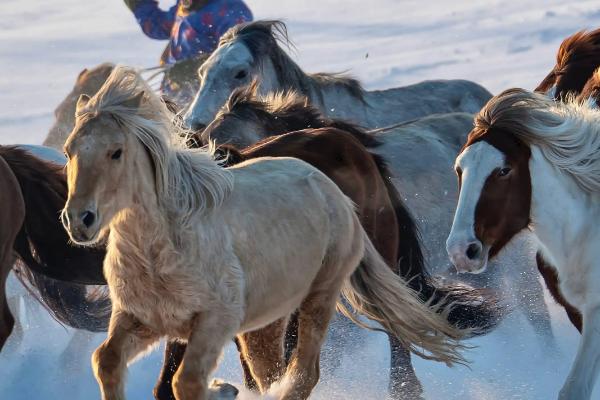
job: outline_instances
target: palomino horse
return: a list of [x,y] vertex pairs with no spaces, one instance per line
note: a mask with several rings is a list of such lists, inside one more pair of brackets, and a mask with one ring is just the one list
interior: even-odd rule
[[36,290],[47,307],[58,320],[72,327],[94,331],[106,329],[110,308],[107,298],[87,299],[85,284],[104,284],[101,267],[104,254],[103,250],[85,249],[69,244],[68,236],[58,218],[66,200],[66,182],[60,165],[44,161],[17,147],[0,146],[2,208],[3,212],[0,245],[2,249],[0,269],[0,301],[3,307],[0,322],[0,350],[12,330],[14,320],[6,305],[4,283],[16,260],[19,276]]
[[[285,372],[280,399],[307,398],[318,381],[319,351],[336,304],[356,323],[365,325],[338,300],[340,292],[359,313],[377,321],[418,354],[448,363],[461,362],[459,339],[467,332],[452,327],[422,301],[388,268],[363,229],[351,202],[329,178],[305,162],[291,158],[262,158],[227,169],[221,168],[206,151],[185,149],[177,140],[181,133],[173,123],[173,115],[134,70],[118,66],[94,98],[82,96],[78,104],[75,128],[66,143],[69,196],[62,216],[73,241],[89,246],[107,234],[107,254],[104,265],[113,306],[108,338],[93,354],[94,370],[105,399],[123,399],[125,365],[163,336],[187,341],[187,348],[172,385],[178,399],[208,399],[207,375],[214,369],[223,346],[237,334],[261,390],[265,390],[283,374],[283,337],[288,316],[299,309],[298,345]],[[273,340],[256,342],[247,337],[269,335]]]
[[313,104],[329,117],[343,118],[370,128],[381,127],[435,113],[456,112],[477,112],[492,96],[487,90],[475,83],[463,80],[439,80],[427,81],[404,87],[380,91],[365,91],[357,80],[337,74],[306,74],[278,44],[289,45],[285,24],[279,21],[259,21],[235,26],[222,36],[218,47],[199,69],[200,88],[185,116],[186,124],[195,129],[208,125],[235,88],[248,85],[254,79],[258,80],[261,95],[281,91],[294,90],[310,99]]
[[566,38],[561,44],[557,53],[556,60],[556,64],[535,90],[539,92],[548,93],[555,99],[563,99],[569,93],[576,95],[581,93],[586,83],[593,73],[600,65],[600,28],[589,32],[580,31]]
[[460,197],[452,230],[448,240],[448,252],[456,267],[462,271],[475,273],[485,269],[488,259],[495,256],[517,232],[531,228],[541,244],[538,256],[544,277],[557,301],[564,305],[573,323],[583,334],[574,364],[558,398],[584,400],[590,398],[600,367],[600,347],[597,334],[600,329],[600,267],[598,263],[598,198],[600,191],[600,143],[598,139],[600,123],[600,113],[587,105],[572,101],[558,103],[541,95],[518,89],[511,89],[493,98],[475,119],[475,126],[455,164],[461,186]]
[[[462,113],[453,113],[427,117],[389,129],[375,131],[376,142],[383,143],[370,150],[382,155],[393,172],[388,176],[402,195],[410,213],[416,216],[416,221],[423,238],[422,245],[426,263],[433,272],[446,274],[450,266],[445,249],[445,241],[449,233],[458,195],[452,170],[453,162],[472,126],[473,115]],[[258,97],[251,86],[245,89],[237,89],[210,125],[197,137],[200,142],[233,143],[244,145],[273,135],[306,128],[333,127],[355,133],[365,131],[344,121],[327,118],[320,111],[309,105],[307,99],[292,93],[263,97]],[[534,242],[531,235],[522,235],[511,243],[509,251],[504,252],[488,273],[477,276],[452,276],[480,287],[488,287],[494,290],[502,289],[503,300],[507,300],[516,305],[525,315],[537,333],[547,342],[552,343],[552,333],[549,314],[544,299],[543,289],[534,271],[536,267]],[[404,275],[411,267],[411,262],[407,262],[401,269]],[[425,270],[412,265],[413,272],[417,274]]]

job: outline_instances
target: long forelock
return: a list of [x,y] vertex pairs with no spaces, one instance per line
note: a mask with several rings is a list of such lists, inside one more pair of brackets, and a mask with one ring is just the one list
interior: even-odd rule
[[583,190],[589,193],[600,193],[600,112],[589,105],[572,98],[559,102],[549,99],[543,95],[519,89],[510,89],[492,99],[482,110],[475,119],[475,128],[469,137],[467,145],[482,139],[490,128],[498,128],[513,135],[527,145],[536,145],[548,161],[559,169],[570,175]]
[[[130,68],[118,66],[97,94],[89,102],[78,116],[79,120],[106,113],[114,117],[125,132],[134,135],[148,152],[154,165],[156,190],[160,205],[166,210],[169,217],[175,219],[174,225],[179,225],[176,230],[186,231],[194,216],[204,214],[218,208],[232,190],[233,180],[230,172],[218,166],[206,149],[187,149],[186,143],[189,132],[182,126],[181,119],[171,112],[162,99],[156,94],[136,71]],[[139,107],[133,108],[123,105],[141,93],[145,93]]]

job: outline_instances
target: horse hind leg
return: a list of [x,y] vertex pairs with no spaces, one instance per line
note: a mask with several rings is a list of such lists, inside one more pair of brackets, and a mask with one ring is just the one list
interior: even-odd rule
[[283,318],[261,329],[243,334],[238,336],[239,347],[242,355],[242,359],[246,362],[253,379],[256,383],[260,392],[265,393],[273,383],[280,379],[285,369],[284,340],[288,323],[288,318]]
[[320,373],[319,364],[320,351],[326,336],[329,323],[335,312],[335,308],[339,295],[339,289],[327,292],[315,292],[309,295],[303,302],[299,310],[298,345],[292,356],[282,383],[280,400],[293,400],[306,399],[318,382]]
[[183,359],[186,348],[186,344],[173,340],[169,340],[166,345],[163,366],[159,379],[153,391],[154,396],[156,400],[176,400],[172,387],[173,378]]
[[418,400],[422,399],[423,388],[415,372],[411,362],[411,355],[409,350],[393,335],[389,335],[388,337],[390,344],[391,356],[389,386],[389,394],[391,399],[411,399]]

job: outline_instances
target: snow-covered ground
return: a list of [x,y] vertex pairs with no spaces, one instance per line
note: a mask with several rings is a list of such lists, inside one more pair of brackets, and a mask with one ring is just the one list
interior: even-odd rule
[[[363,81],[368,89],[403,85],[430,78],[463,78],[475,80],[495,93],[509,87],[533,88],[554,64],[554,56],[561,39],[575,31],[600,26],[600,5],[595,1],[533,0],[509,1],[435,0],[426,1],[374,0],[368,2],[356,0],[247,0],[257,18],[278,18],[288,22],[291,37],[297,46],[296,58],[307,71],[349,71]],[[71,88],[79,71],[104,61],[110,61],[146,67],[154,65],[165,44],[143,37],[130,13],[120,0],[92,1],[60,0],[2,0],[0,7],[0,143],[41,143],[52,122],[54,108]],[[563,312],[548,298],[552,313],[556,345],[550,346],[536,336],[520,314],[511,315],[492,335],[469,342],[478,347],[469,352],[470,368],[452,368],[416,359],[416,369],[430,399],[492,400],[499,399],[554,399],[572,362],[579,335],[568,323]],[[77,334],[60,326],[34,305],[35,311],[23,316],[26,328],[22,342],[11,339],[0,357],[0,399],[91,399],[99,396],[89,365],[90,353],[105,335]],[[386,338],[382,334],[365,333],[356,338],[356,342],[339,351],[339,367],[323,372],[314,399],[380,399],[385,397],[389,357]],[[127,390],[131,399],[149,398],[160,367],[162,352],[156,351],[130,368]],[[229,346],[216,377],[239,382],[240,373],[234,347]],[[594,398],[600,399],[600,390],[596,390]]]

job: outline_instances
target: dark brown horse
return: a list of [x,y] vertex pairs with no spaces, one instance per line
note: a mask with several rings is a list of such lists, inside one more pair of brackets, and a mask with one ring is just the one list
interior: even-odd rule
[[576,95],[580,94],[587,82],[591,77],[593,73],[600,65],[600,28],[592,31],[580,31],[565,39],[561,44],[557,53],[557,57],[556,64],[535,90],[539,92],[547,92],[554,87],[553,98],[558,99],[564,98],[569,93]]
[[14,319],[6,305],[5,281],[16,260],[17,270],[22,281],[26,282],[36,290],[49,311],[60,321],[72,327],[94,331],[105,331],[110,313],[110,302],[106,296],[88,300],[86,285],[105,284],[102,272],[103,249],[89,250],[71,245],[59,219],[59,214],[64,205],[67,192],[62,166],[44,161],[17,147],[0,146],[0,185],[2,216],[0,232],[0,302],[2,314],[0,321],[0,350],[12,331]]
[[[489,331],[499,319],[499,309],[495,301],[482,292],[463,285],[441,285],[430,277],[424,265],[423,256],[415,223],[390,180],[391,176],[382,158],[366,150],[375,148],[380,144],[376,138],[357,127],[340,120],[329,119],[305,102],[291,102],[275,110],[254,99],[255,87],[235,91],[224,109],[202,134],[191,137],[191,145],[201,145],[210,139],[220,143],[228,142],[243,146],[271,134],[281,135],[266,138],[253,145],[239,151],[230,145],[221,146],[216,152],[226,156],[228,166],[252,158],[267,156],[287,156],[299,158],[313,165],[329,176],[357,205],[357,211],[366,230],[377,248],[393,269],[407,279],[413,288],[421,292],[424,299],[446,304],[454,302],[459,304],[447,318],[457,326],[474,328],[480,335]],[[390,389],[395,397],[418,397],[422,390],[410,362],[410,353],[394,340],[390,338],[392,351]],[[168,346],[166,362],[177,362],[169,357],[173,354],[182,353],[181,345],[173,343]],[[327,128],[285,133],[306,127]],[[253,132],[239,128],[248,126],[248,120],[254,125]],[[162,382],[168,382],[167,376]]]

